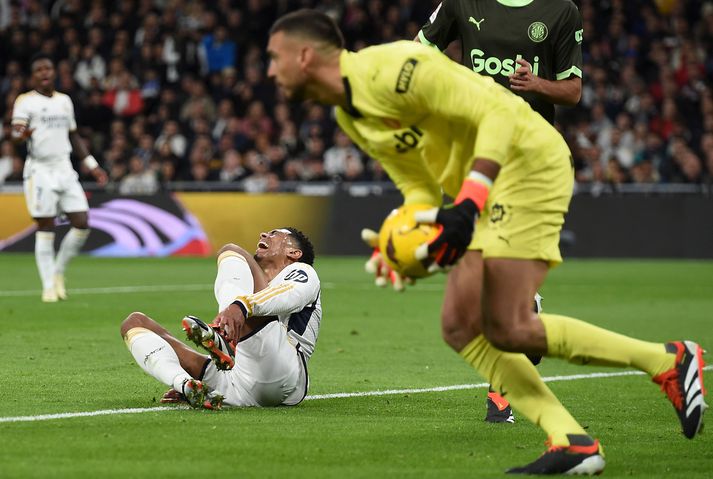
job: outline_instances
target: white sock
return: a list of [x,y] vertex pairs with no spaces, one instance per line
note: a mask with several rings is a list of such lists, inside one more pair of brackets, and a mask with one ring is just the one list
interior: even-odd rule
[[232,251],[226,251],[219,256],[218,261],[218,269],[214,285],[214,294],[219,307],[220,312],[234,301],[236,297],[253,293],[254,289],[254,280],[249,266],[245,258],[241,255]]
[[183,382],[192,378],[181,366],[177,355],[168,342],[152,331],[145,328],[137,327],[131,329],[126,333],[125,341],[129,350],[137,363],[145,372],[165,384],[182,393]]
[[44,290],[50,290],[54,289],[55,260],[54,257],[54,243],[55,233],[46,231],[37,231],[35,235],[35,256],[38,269]]
[[90,231],[89,229],[80,229],[72,227],[65,236],[62,241],[55,261],[55,273],[59,275],[63,275],[67,265],[71,259],[77,255],[86,241]]

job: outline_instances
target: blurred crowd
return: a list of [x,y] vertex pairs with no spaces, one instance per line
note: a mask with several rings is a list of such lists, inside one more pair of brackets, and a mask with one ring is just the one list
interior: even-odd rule
[[[439,1],[423,0],[124,0],[117,2],[94,0],[0,0],[0,113],[4,123],[0,138],[0,181],[20,181],[23,153],[8,141],[12,106],[18,94],[30,89],[28,59],[39,50],[55,58],[58,90],[72,96],[81,135],[121,193],[152,193],[169,181],[210,181],[229,183],[251,192],[277,191],[287,183],[315,181],[387,181],[379,164],[362,154],[336,126],[330,107],[287,104],[266,77],[267,61],[264,50],[270,25],[281,14],[300,7],[317,8],[333,16],[341,26],[350,49],[357,50],[369,44],[413,38]],[[558,110],[557,125],[573,150],[578,181],[610,183],[709,182],[713,172],[713,2],[674,0],[576,0],[584,20],[584,89],[579,106]],[[459,45],[452,45],[447,54],[459,59]]]

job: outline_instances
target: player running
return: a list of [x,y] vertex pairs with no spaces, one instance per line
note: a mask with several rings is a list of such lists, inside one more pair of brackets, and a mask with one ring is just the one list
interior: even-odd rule
[[[270,406],[299,404],[306,396],[309,385],[307,363],[314,351],[322,315],[319,279],[313,267],[314,253],[312,244],[303,233],[293,228],[280,228],[261,234],[254,257],[238,246],[231,244],[225,245],[218,253],[218,269],[213,291],[220,311],[213,324],[209,326],[196,317],[186,316],[181,324],[190,339],[210,355],[201,354],[188,347],[156,322],[141,312],[131,313],[122,324],[120,331],[132,356],[145,372],[177,391],[195,408],[217,409],[223,406]],[[176,394],[170,391],[165,398],[175,399]]]
[[[67,299],[64,276],[68,262],[77,255],[89,235],[88,214],[88,203],[70,159],[70,154],[73,150],[80,158],[100,185],[107,184],[107,175],[87,149],[76,131],[76,125],[73,102],[68,95],[55,91],[54,84],[56,75],[54,65],[50,57],[41,53],[33,57],[30,64],[34,89],[18,96],[14,104],[12,116],[12,138],[15,143],[27,142],[27,156],[24,167],[23,184],[27,208],[37,225],[35,237],[35,258],[43,286],[42,302],[55,302],[59,299]],[[54,241],[55,218],[64,212],[72,227],[65,236],[55,258]]]
[[[605,462],[600,443],[589,435],[552,394],[524,353],[563,358],[574,363],[630,367],[646,372],[667,394],[673,404],[686,437],[692,438],[701,430],[704,408],[702,348],[694,342],[653,343],[632,339],[566,316],[532,312],[532,299],[551,267],[560,264],[559,235],[572,193],[573,173],[570,153],[561,135],[523,100],[488,78],[475,74],[428,47],[405,41],[366,48],[356,53],[345,50],[341,33],[331,17],[314,10],[302,10],[282,16],[272,27],[267,50],[271,59],[268,72],[287,99],[310,99],[335,106],[339,125],[366,153],[380,161],[408,202],[435,205],[431,210],[419,212],[418,221],[439,224],[442,232],[428,246],[434,268],[450,267],[441,317],[443,338],[462,358],[484,377],[526,417],[546,431],[550,448],[539,458],[526,466],[509,469],[510,473],[543,474],[573,473],[594,474],[602,472]],[[453,205],[440,208],[443,192],[456,199]]]

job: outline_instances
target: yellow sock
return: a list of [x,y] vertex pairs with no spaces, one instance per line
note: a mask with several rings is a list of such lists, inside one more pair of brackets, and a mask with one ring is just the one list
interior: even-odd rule
[[536,369],[524,354],[502,352],[494,347],[480,334],[468,344],[459,354],[485,378],[489,381],[493,388],[504,396],[515,409],[544,430],[551,439],[553,445],[569,446],[568,434],[587,434],[584,430],[562,405],[542,380]]
[[550,314],[539,314],[546,332],[548,351],[547,356],[563,358],[573,363],[582,364],[594,364],[610,366],[627,367],[631,366],[648,373],[652,377],[671,369],[675,363],[675,355],[667,352],[664,344],[647,342],[624,336],[573,318]]

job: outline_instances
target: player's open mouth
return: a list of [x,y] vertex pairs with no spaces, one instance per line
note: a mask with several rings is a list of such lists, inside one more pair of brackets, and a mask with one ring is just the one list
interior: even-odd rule
[[268,249],[268,246],[266,242],[262,241],[260,241],[257,246],[258,246],[258,249]]

